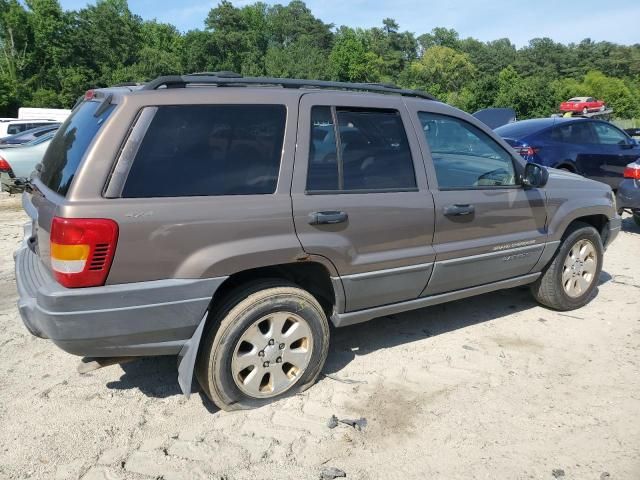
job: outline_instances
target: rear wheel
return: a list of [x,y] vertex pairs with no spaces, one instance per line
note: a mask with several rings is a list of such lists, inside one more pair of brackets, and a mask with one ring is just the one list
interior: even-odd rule
[[210,325],[202,345],[197,367],[197,377],[204,391],[215,404],[225,410],[245,409],[258,407],[285,396],[304,390],[314,383],[323,366],[328,352],[329,338],[329,328],[326,316],[321,306],[312,295],[292,284],[276,281],[264,281],[236,291],[219,311],[209,319]]
[[548,307],[562,311],[570,310],[582,307],[590,300],[595,289],[602,267],[604,251],[599,233],[595,228],[586,224],[580,223],[574,225],[562,243],[553,260],[543,272],[541,276],[531,287],[532,292],[537,301]]
[[582,111],[583,114],[587,114],[588,112],[588,108],[586,107],[584,107]]
[[600,111],[601,112],[602,112],[606,110],[606,105],[602,105],[602,107],[601,105],[599,109]]

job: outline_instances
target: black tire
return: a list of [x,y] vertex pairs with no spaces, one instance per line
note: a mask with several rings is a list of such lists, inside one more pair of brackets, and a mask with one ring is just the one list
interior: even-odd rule
[[633,215],[633,219],[636,224],[636,225],[640,227],[640,212],[634,212]]
[[[565,235],[559,248],[549,265],[543,270],[542,274],[531,286],[531,291],[536,300],[540,303],[555,310],[566,311],[580,308],[590,301],[598,284],[598,279],[602,270],[604,250],[601,237],[595,228],[585,223],[577,222],[571,226]],[[563,285],[562,279],[564,264],[573,246],[583,240],[588,240],[594,246],[596,267],[593,277],[589,286],[583,293],[576,297],[568,295]]]
[[[308,292],[291,283],[277,280],[263,280],[235,290],[223,301],[223,305],[212,313],[207,323],[207,329],[202,341],[196,367],[196,375],[205,394],[220,408],[227,411],[256,408],[272,402],[276,400],[305,390],[314,384],[326,360],[329,344],[329,324],[325,313],[318,301]],[[266,398],[253,397],[240,390],[234,378],[232,367],[232,360],[236,347],[244,333],[260,319],[276,312],[294,313],[305,320],[312,334],[312,345],[311,356],[307,366],[290,387],[279,395]]]

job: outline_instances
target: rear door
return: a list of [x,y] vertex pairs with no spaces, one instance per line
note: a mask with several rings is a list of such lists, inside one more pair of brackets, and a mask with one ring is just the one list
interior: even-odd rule
[[[537,189],[524,189],[519,183],[519,168],[514,157],[477,124],[451,114],[449,109],[441,112],[421,111],[419,103],[412,103],[418,127],[422,133],[423,148],[431,153],[426,156],[427,171],[435,204],[436,222],[434,245],[436,252],[436,262],[431,280],[422,295],[427,296],[494,282],[524,275],[530,272],[540,257],[546,241],[546,210],[544,193]],[[429,108],[439,111],[438,105]]]
[[434,259],[432,243],[434,227],[434,205],[428,186],[419,145],[401,97],[345,94],[323,92],[305,94],[300,101],[298,135],[292,190],[293,212],[297,235],[306,253],[322,257],[333,264],[343,284],[346,298],[346,312],[413,299],[419,295],[429,279]]

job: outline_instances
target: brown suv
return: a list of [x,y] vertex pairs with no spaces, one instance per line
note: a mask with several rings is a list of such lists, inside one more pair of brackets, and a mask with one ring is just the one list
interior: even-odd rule
[[28,329],[73,354],[96,357],[179,355],[179,383],[188,395],[194,373],[210,398],[223,409],[254,407],[310,386],[318,376],[328,352],[329,321],[337,327],[495,290],[529,284],[539,302],[561,311],[581,307],[592,297],[602,265],[604,247],[616,237],[621,225],[610,187],[572,174],[529,164],[477,119],[419,92],[387,86],[254,78],[222,74],[160,78],[140,87],[122,87],[90,91],[55,136],[22,203],[33,221],[25,226],[25,241],[15,254],[20,313]]

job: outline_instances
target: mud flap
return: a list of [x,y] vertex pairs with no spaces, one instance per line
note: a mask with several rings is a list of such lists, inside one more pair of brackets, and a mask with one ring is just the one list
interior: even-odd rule
[[188,398],[193,391],[198,391],[193,389],[194,374],[193,374],[196,360],[201,338],[208,314],[207,310],[193,335],[184,345],[178,355],[178,383],[184,395]]

